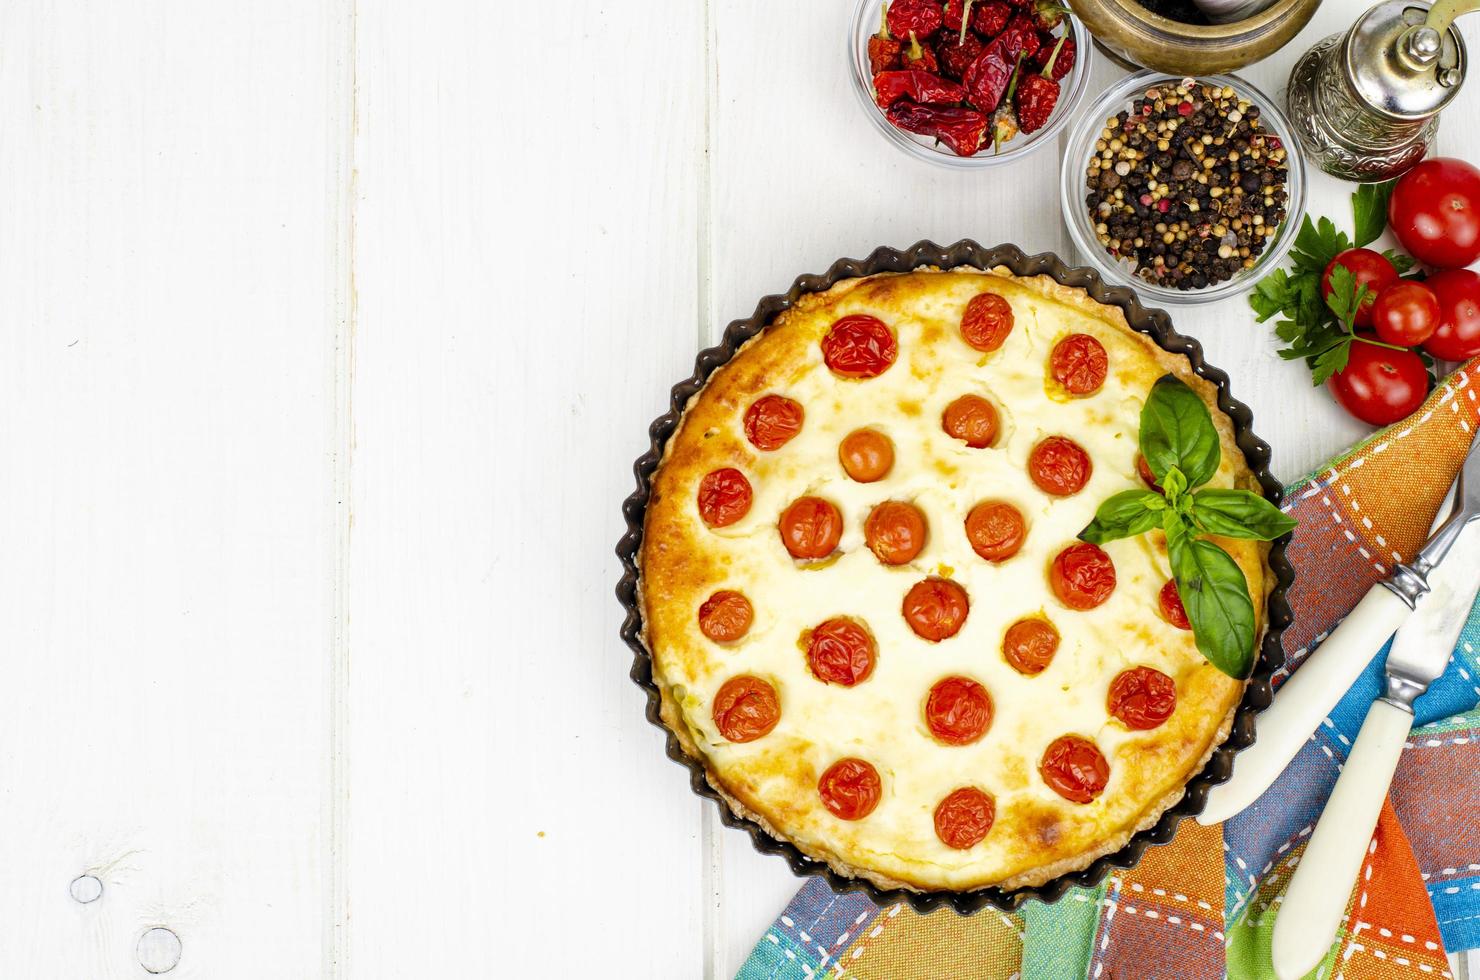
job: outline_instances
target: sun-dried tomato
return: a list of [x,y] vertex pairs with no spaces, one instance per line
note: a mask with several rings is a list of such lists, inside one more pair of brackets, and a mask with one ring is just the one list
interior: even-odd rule
[[889,33],[896,38],[907,38],[912,32],[921,40],[930,38],[943,24],[944,12],[941,4],[935,0],[890,0],[886,20]]
[[984,48],[984,43],[972,32],[968,30],[964,35],[951,31],[943,31],[937,36],[935,50],[940,71],[943,76],[960,82],[969,64]]
[[1008,28],[990,42],[968,67],[962,79],[970,102],[981,112],[988,113],[996,109],[1003,97],[1026,42],[1025,32]]
[[1012,14],[1012,8],[1001,0],[991,2],[974,4],[971,16],[971,29],[986,38],[994,38],[1004,30]]

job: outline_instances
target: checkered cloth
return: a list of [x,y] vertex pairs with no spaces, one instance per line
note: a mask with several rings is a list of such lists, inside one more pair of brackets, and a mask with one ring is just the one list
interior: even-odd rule
[[[924,917],[899,904],[882,909],[857,893],[834,894],[821,879],[811,878],[757,943],[737,980],[967,978],[1042,980],[1268,977],[1270,938],[1283,893],[1370,703],[1379,693],[1385,647],[1272,788],[1254,806],[1216,828],[1185,820],[1171,844],[1150,848],[1138,868],[1115,873],[1096,889],[1076,889],[1052,906],[1033,901],[1014,914],[988,910],[967,918],[945,909]],[[1316,976],[1346,978],[1448,976],[1444,953],[1480,945],[1480,608],[1476,604],[1445,675],[1416,704],[1417,720],[1337,938]],[[1413,417],[1382,431],[1288,489],[1284,509],[1301,521],[1288,554],[1298,573],[1289,598],[1296,615],[1283,643],[1294,669],[1369,588],[1420,547],[1480,420],[1480,358],[1446,380]]]

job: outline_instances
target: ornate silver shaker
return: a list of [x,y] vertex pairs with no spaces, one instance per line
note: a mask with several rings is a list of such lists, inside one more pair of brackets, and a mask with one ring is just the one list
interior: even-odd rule
[[1345,34],[1334,34],[1317,43],[1298,60],[1290,76],[1287,93],[1288,113],[1310,160],[1335,177],[1364,182],[1383,181],[1401,174],[1424,157],[1437,134],[1440,112],[1457,93],[1466,75],[1467,58],[1464,41],[1450,25],[1455,16],[1480,4],[1480,0],[1441,0],[1432,8],[1416,0],[1386,0],[1366,12]]

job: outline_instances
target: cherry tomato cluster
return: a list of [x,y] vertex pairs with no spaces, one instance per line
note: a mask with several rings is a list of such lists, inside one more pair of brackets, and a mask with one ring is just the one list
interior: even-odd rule
[[1331,295],[1331,273],[1337,265],[1344,266],[1368,293],[1353,317],[1359,336],[1381,343],[1353,343],[1346,367],[1331,378],[1329,385],[1337,401],[1356,418],[1374,425],[1388,425],[1414,412],[1428,392],[1427,368],[1414,347],[1441,361],[1463,361],[1480,354],[1480,274],[1464,267],[1480,258],[1480,169],[1458,159],[1436,158],[1420,162],[1396,182],[1388,202],[1388,225],[1408,253],[1435,270],[1420,278],[1403,278],[1387,256],[1367,248],[1351,248],[1335,256],[1322,279],[1323,294]]
[[989,144],[995,148],[1021,133],[1033,133],[1046,125],[1058,102],[1061,80],[1072,68],[1078,52],[1065,24],[1065,8],[1053,0],[887,0],[878,33],[869,38],[867,50],[875,100],[893,126],[909,132],[934,138],[958,155],[971,156]]

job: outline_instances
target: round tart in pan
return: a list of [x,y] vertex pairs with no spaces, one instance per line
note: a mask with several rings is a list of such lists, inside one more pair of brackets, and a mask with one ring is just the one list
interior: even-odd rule
[[[1141,410],[1158,379],[1173,374],[1206,403],[1221,443],[1221,459],[1208,487],[1260,490],[1213,384],[1126,321],[1122,310],[1050,277],[964,267],[859,276],[802,296],[735,351],[688,400],[656,466],[643,520],[635,597],[663,724],[733,813],[847,879],[916,892],[1012,892],[1086,868],[1158,823],[1228,735],[1247,682],[1222,673],[1199,652],[1171,579],[1165,534],[1157,530],[1096,545],[1077,539],[1104,500],[1124,490],[1156,488],[1137,447]],[[1265,542],[1216,538],[1246,579],[1260,636],[1273,577]]]

